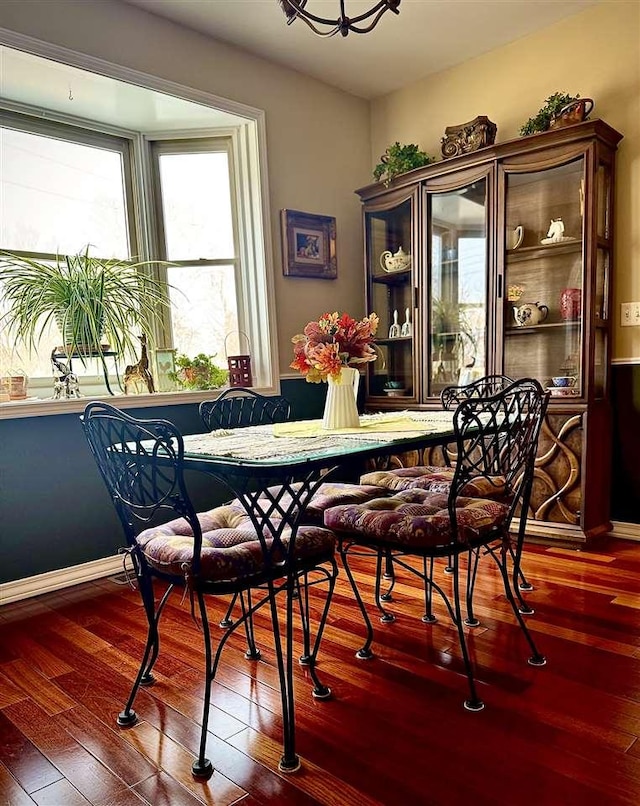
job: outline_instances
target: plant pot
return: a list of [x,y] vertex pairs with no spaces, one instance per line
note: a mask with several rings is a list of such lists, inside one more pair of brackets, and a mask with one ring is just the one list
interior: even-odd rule
[[[84,316],[75,322],[65,315],[65,311],[58,311],[55,315],[55,320],[63,338],[63,346],[57,348],[55,352],[62,353],[68,356],[75,355],[88,356],[86,357],[98,356],[110,349],[110,345],[101,343],[103,332],[101,315],[94,323],[90,317]],[[95,332],[99,333],[99,338],[95,340],[86,337]],[[79,340],[78,335],[85,337]]]
[[588,98],[580,98],[565,106],[558,112],[552,116],[549,126],[550,130],[580,123],[586,119],[593,109],[594,103],[592,99]]

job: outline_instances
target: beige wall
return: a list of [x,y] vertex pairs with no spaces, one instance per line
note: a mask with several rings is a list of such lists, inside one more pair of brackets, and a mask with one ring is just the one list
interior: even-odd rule
[[[239,50],[112,0],[24,0],[0,3],[0,27],[120,65],[265,110],[266,120],[278,338],[281,373],[286,375],[291,357],[291,336],[326,310],[345,309],[358,317],[364,313],[361,212],[354,189],[370,181],[370,130],[369,103],[295,72],[277,67]],[[334,281],[288,278],[282,276],[279,212],[284,207],[337,217],[338,279]]]
[[[371,168],[392,141],[414,142],[438,157],[444,127],[485,114],[498,124],[498,140],[515,138],[522,123],[536,112],[548,95],[556,91],[578,92],[596,100],[594,115],[601,117],[625,135],[619,150],[617,196],[614,354],[617,359],[640,358],[640,328],[619,328],[619,302],[640,300],[640,3],[636,0],[611,0],[535,34],[373,102],[371,113],[367,102],[213,40],[112,0],[24,0],[0,3],[0,27],[182,84],[266,110],[271,212],[280,369],[285,375],[290,358],[290,336],[310,319],[327,310],[345,309],[357,316],[363,313],[361,206],[352,190],[370,182]],[[336,216],[338,241],[338,281],[321,281],[282,277],[279,210],[285,207]]]
[[636,0],[609,0],[603,4],[525,38],[374,101],[372,105],[372,165],[378,162],[380,154],[394,141],[417,143],[432,156],[440,157],[440,140],[446,126],[461,123],[483,113],[498,125],[497,141],[517,138],[521,125],[538,111],[548,96],[557,91],[594,98],[595,102],[593,117],[601,117],[625,136],[618,150],[615,235],[616,255],[614,302],[614,358],[620,360],[633,358],[640,362],[640,327],[620,328],[620,301],[640,301],[640,2]]

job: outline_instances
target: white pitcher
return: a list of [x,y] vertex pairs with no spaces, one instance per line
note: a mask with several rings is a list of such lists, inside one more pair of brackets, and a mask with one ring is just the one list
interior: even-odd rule
[[323,421],[323,428],[330,430],[346,428],[358,428],[360,425],[356,402],[360,375],[357,369],[350,367],[343,367],[339,378],[335,379],[329,374],[327,381],[328,385]]

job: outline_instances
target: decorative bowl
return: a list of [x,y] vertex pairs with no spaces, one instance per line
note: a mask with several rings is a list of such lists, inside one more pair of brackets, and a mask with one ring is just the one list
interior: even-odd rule
[[554,387],[563,387],[563,388],[575,386],[577,378],[574,376],[558,376],[551,379]]

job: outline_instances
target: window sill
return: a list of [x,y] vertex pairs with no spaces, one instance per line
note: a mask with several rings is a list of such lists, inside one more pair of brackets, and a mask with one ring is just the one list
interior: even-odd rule
[[[109,403],[122,409],[129,409],[153,407],[167,407],[176,405],[197,404],[204,400],[210,400],[229,387],[225,387],[221,389],[209,390],[129,395],[97,395],[65,400],[36,399],[18,400],[0,403],[0,420],[31,417],[82,413],[89,402],[96,400]],[[264,394],[279,394],[279,389],[273,388],[252,388],[252,390]]]

